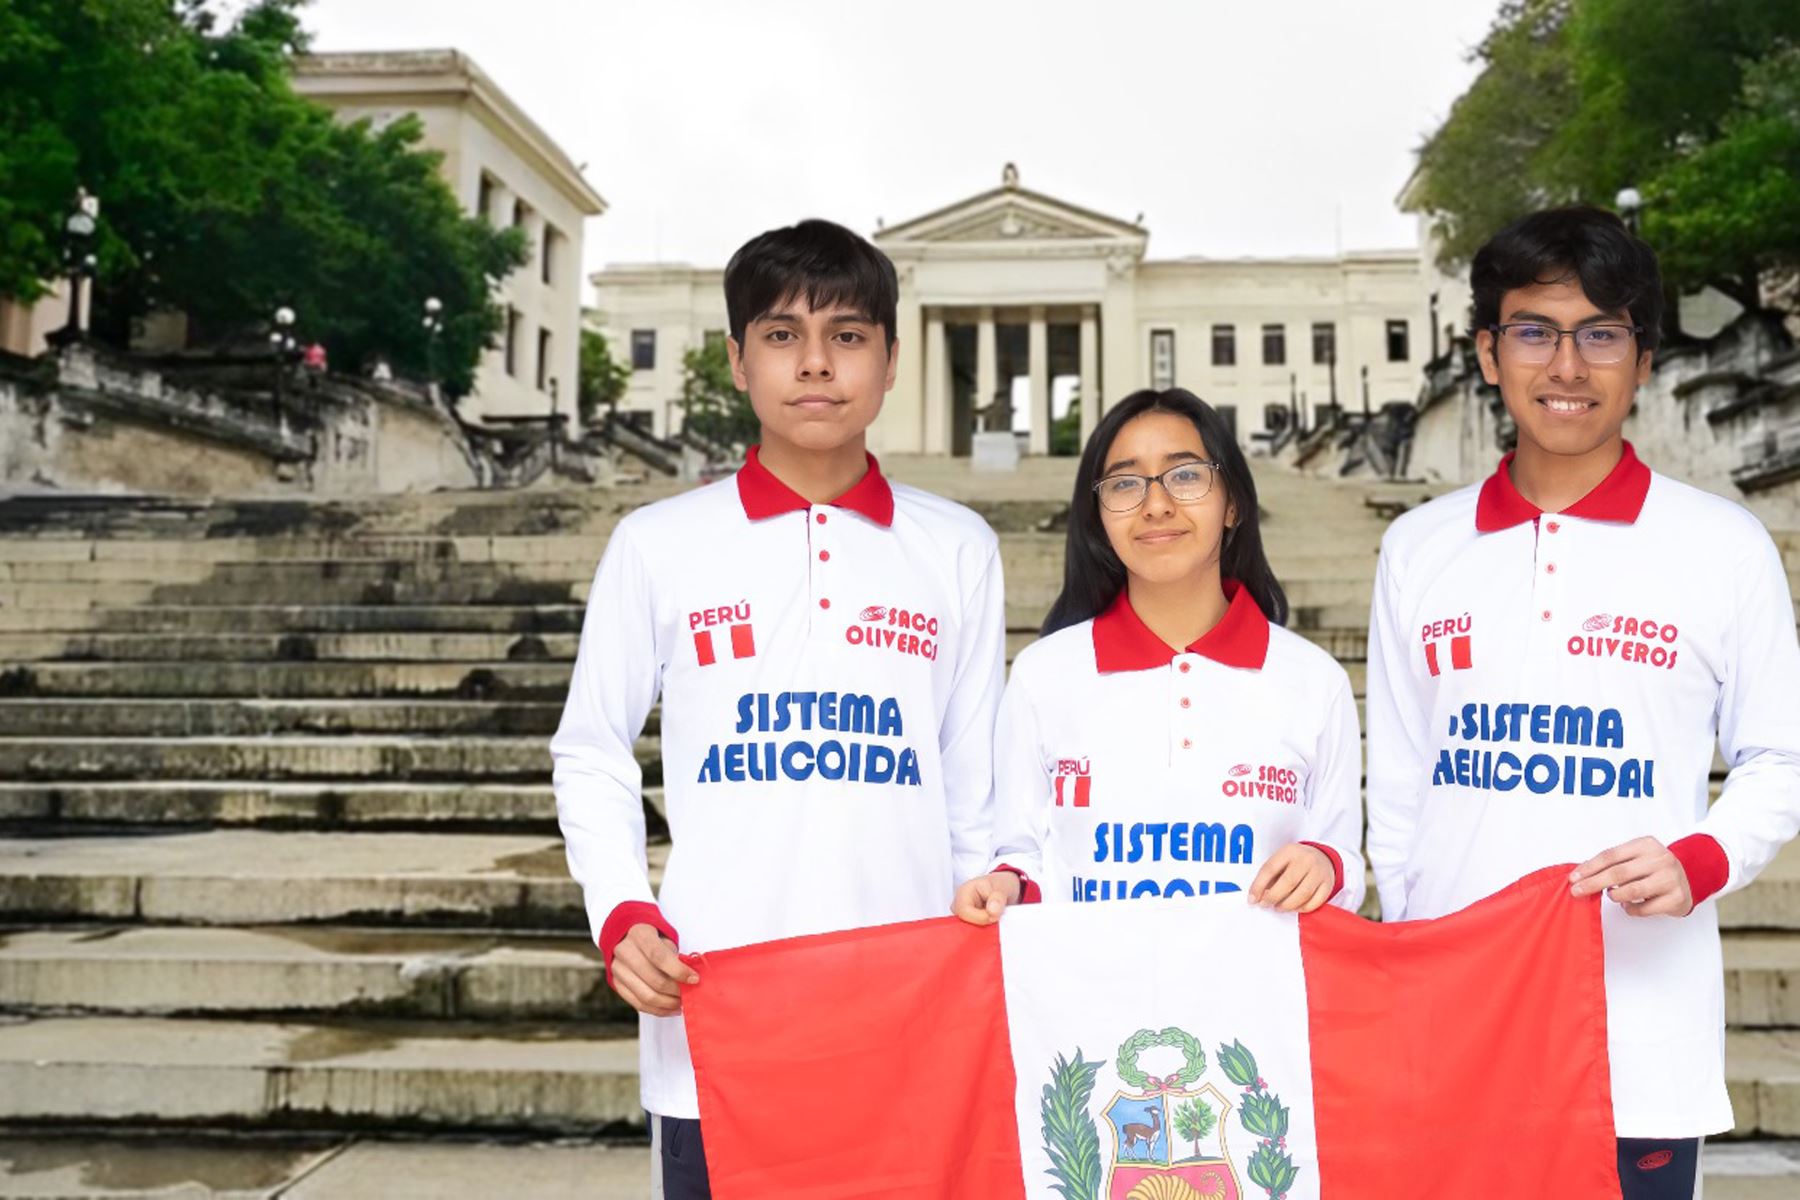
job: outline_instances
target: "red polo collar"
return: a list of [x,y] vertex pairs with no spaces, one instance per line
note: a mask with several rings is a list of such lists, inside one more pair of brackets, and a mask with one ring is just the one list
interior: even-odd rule
[[[1644,504],[1651,481],[1651,471],[1637,457],[1631,443],[1624,442],[1622,458],[1605,479],[1574,504],[1562,511],[1562,515],[1584,519],[1632,524],[1636,521]],[[1484,482],[1479,494],[1475,520],[1478,532],[1486,533],[1506,529],[1538,518],[1543,512],[1519,493],[1510,477],[1510,467],[1515,455],[1509,452],[1501,461],[1495,472]]]
[[[750,446],[745,463],[736,475],[739,494],[746,516],[752,520],[759,520],[793,511],[806,511],[811,503],[787,486],[760,462],[758,446]],[[847,491],[828,503],[834,506],[854,511],[885,527],[891,526],[895,508],[891,487],[882,474],[875,456],[867,454],[868,470],[860,480]]]
[[[1222,587],[1230,604],[1220,623],[1182,651],[1202,655],[1229,667],[1261,670],[1265,662],[1270,638],[1270,622],[1247,590],[1237,580],[1225,579]],[[1144,670],[1167,666],[1178,652],[1165,643],[1143,623],[1129,602],[1127,589],[1122,589],[1113,604],[1092,622],[1096,667],[1102,673]]]

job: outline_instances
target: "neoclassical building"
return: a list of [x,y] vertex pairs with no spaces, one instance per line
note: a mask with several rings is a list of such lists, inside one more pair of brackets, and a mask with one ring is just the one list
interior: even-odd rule
[[[1440,280],[1417,250],[1351,252],[1335,258],[1149,259],[1147,228],[1024,188],[1009,164],[998,187],[871,234],[900,272],[898,331],[901,348],[896,384],[870,438],[877,452],[968,454],[978,412],[1004,397],[1031,453],[1050,449],[1050,425],[1078,397],[1098,396],[1099,404],[1079,406],[1084,437],[1107,403],[1143,386],[1184,386],[1230,414],[1241,441],[1296,417],[1312,425],[1330,403],[1355,412],[1417,397],[1421,367],[1434,353],[1432,295]],[[660,437],[679,429],[683,355],[726,330],[721,270],[662,263],[611,266],[595,274],[596,323],[634,370],[622,409]]]
[[529,260],[499,283],[494,299],[504,313],[499,345],[485,353],[477,368],[474,392],[462,406],[463,415],[488,423],[571,415],[575,409],[581,314],[581,279],[585,221],[605,212],[606,203],[563,149],[467,55],[455,50],[320,53],[295,59],[294,89],[347,121],[367,119],[378,128],[404,114],[417,114],[423,126],[422,146],[442,154],[441,174],[466,211],[495,225],[522,229],[529,252]]

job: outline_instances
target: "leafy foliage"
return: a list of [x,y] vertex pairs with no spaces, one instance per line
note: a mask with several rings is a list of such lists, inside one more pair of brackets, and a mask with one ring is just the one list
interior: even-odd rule
[[1642,233],[1659,251],[1670,285],[1684,291],[1711,284],[1753,307],[1767,272],[1792,272],[1800,256],[1800,4],[1745,0],[1507,0],[1475,55],[1484,69],[1421,148],[1410,202],[1432,216],[1446,268],[1460,267],[1501,224],[1544,204],[1580,201],[1610,207],[1620,189],[1635,186],[1643,197]]
[[627,365],[613,357],[609,343],[600,331],[583,328],[580,341],[578,394],[579,420],[583,426],[597,423],[601,410],[614,406],[627,388],[631,373]]
[[1096,1200],[1100,1192],[1102,1167],[1097,1127],[1087,1108],[1102,1061],[1085,1062],[1078,1048],[1072,1061],[1058,1055],[1051,1070],[1051,1082],[1043,1088],[1041,1107],[1046,1152],[1052,1163],[1049,1173],[1056,1182],[1051,1187],[1066,1200]]
[[1193,1143],[1195,1158],[1199,1155],[1199,1141],[1208,1136],[1217,1124],[1217,1117],[1208,1103],[1197,1098],[1190,1098],[1178,1106],[1174,1114],[1174,1128],[1178,1136]]
[[709,441],[723,445],[746,446],[758,440],[760,425],[746,393],[738,391],[732,378],[727,350],[722,342],[710,341],[700,348],[688,351],[683,358],[684,373],[681,396],[684,428]]
[[307,43],[298,15],[306,0],[257,0],[225,28],[201,0],[9,0],[0,6],[0,293],[34,299],[62,269],[63,225],[80,187],[101,199],[94,298],[97,333],[123,342],[133,319],[157,308],[181,309],[203,341],[256,335],[275,308],[288,304],[298,313],[297,336],[326,344],[333,362],[354,369],[378,356],[421,375],[429,366],[422,303],[435,296],[443,305],[436,364],[451,394],[468,391],[479,356],[501,328],[490,287],[525,260],[522,236],[466,216],[438,174],[439,156],[419,150],[422,127],[411,117],[375,130],[367,121],[346,125],[292,91],[291,57]]

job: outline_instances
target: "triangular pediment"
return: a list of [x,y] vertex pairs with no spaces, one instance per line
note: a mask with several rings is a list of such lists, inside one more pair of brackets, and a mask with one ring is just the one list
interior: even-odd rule
[[909,245],[1105,242],[1134,244],[1140,248],[1148,236],[1140,226],[1087,210],[1012,183],[877,232],[874,240],[890,250]]

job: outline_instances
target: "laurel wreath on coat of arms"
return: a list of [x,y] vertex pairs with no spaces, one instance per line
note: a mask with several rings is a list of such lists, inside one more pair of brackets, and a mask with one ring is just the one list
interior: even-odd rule
[[[1052,1189],[1066,1200],[1099,1200],[1104,1169],[1097,1124],[1087,1109],[1102,1060],[1086,1061],[1078,1047],[1072,1059],[1057,1055],[1041,1100],[1044,1148],[1051,1164]],[[1300,1172],[1285,1145],[1290,1113],[1260,1075],[1254,1055],[1238,1041],[1219,1047],[1216,1062],[1229,1081],[1245,1091],[1238,1108],[1239,1121],[1259,1142],[1244,1167],[1251,1182],[1264,1190],[1270,1200],[1283,1200]],[[1158,1092],[1195,1083],[1204,1072],[1204,1054],[1197,1039],[1173,1027],[1161,1031],[1141,1030],[1121,1045],[1116,1065],[1121,1079],[1131,1086]],[[1168,1046],[1184,1053],[1183,1068],[1162,1080],[1143,1072],[1136,1061],[1151,1046]]]

